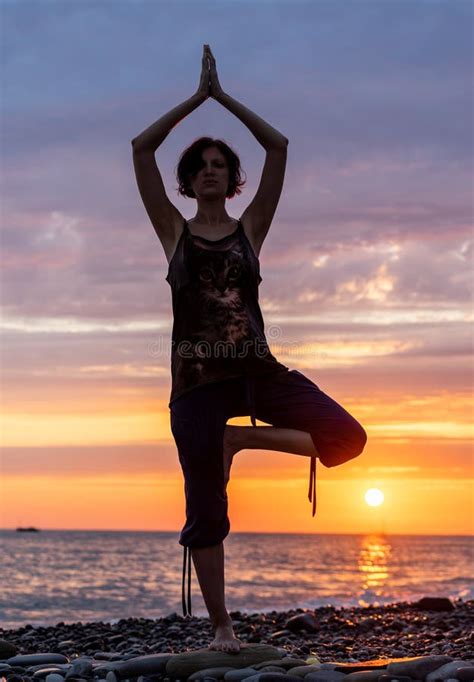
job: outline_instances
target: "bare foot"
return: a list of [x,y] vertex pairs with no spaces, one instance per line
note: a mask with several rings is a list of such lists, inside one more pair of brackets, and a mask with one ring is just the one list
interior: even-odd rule
[[226,652],[234,652],[238,653],[240,650],[240,640],[236,638],[231,623],[216,626],[215,631],[215,637],[211,643],[210,643],[208,648],[212,650],[220,650]]
[[231,425],[226,425],[224,432],[223,443],[224,473],[225,486],[226,488],[230,477],[230,471],[234,455],[240,450],[242,449],[242,432],[244,427],[233,426]]

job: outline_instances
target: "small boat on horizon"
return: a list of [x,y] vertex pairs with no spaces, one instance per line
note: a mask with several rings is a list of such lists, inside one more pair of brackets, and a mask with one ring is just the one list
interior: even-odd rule
[[41,530],[35,527],[17,527],[16,530],[18,532],[38,532]]

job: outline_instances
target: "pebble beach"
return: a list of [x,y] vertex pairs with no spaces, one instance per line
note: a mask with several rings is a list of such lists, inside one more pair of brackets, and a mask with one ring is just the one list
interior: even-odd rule
[[356,607],[334,607],[248,614],[238,611],[230,611],[236,635],[242,642],[240,653],[213,651],[207,648],[213,636],[209,618],[185,617],[173,612],[161,619],[129,618],[111,622],[62,622],[46,627],[28,625],[12,630],[0,629],[0,675],[10,682],[54,682],[91,680],[152,682],[178,680],[224,680],[231,682],[246,679],[250,682],[299,682],[325,682],[341,680],[377,680],[384,682],[419,680],[474,680],[474,600],[467,601],[428,597],[414,602],[401,602],[380,606]]

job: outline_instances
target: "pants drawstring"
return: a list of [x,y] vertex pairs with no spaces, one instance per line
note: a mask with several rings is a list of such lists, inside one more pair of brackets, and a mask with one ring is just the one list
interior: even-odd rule
[[[192,617],[191,608],[191,548],[184,547],[183,561],[182,584],[182,601],[183,617]],[[186,565],[188,570],[188,584],[187,605],[185,598],[185,587]]]
[[316,457],[311,457],[310,468],[309,490],[308,497],[310,502],[313,501],[312,514],[314,518],[316,511]]
[[[308,497],[310,502],[312,502],[312,516],[314,517],[316,513],[316,457],[311,457],[310,468],[309,488]],[[250,374],[246,374],[247,400],[250,412],[251,424],[256,427],[255,403],[254,394],[254,377]]]

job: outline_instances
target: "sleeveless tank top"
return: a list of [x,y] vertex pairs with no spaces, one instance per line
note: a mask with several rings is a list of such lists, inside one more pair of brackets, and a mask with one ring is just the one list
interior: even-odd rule
[[236,229],[230,234],[216,240],[212,240],[190,233],[186,219],[175,251],[170,262],[166,280],[170,285],[172,293],[173,322],[171,346],[171,372],[172,382],[169,406],[180,396],[192,389],[201,385],[234,377],[279,371],[288,371],[288,367],[279,362],[271,353],[264,334],[264,323],[258,299],[258,287],[261,281],[259,261],[247,237],[239,218]]

